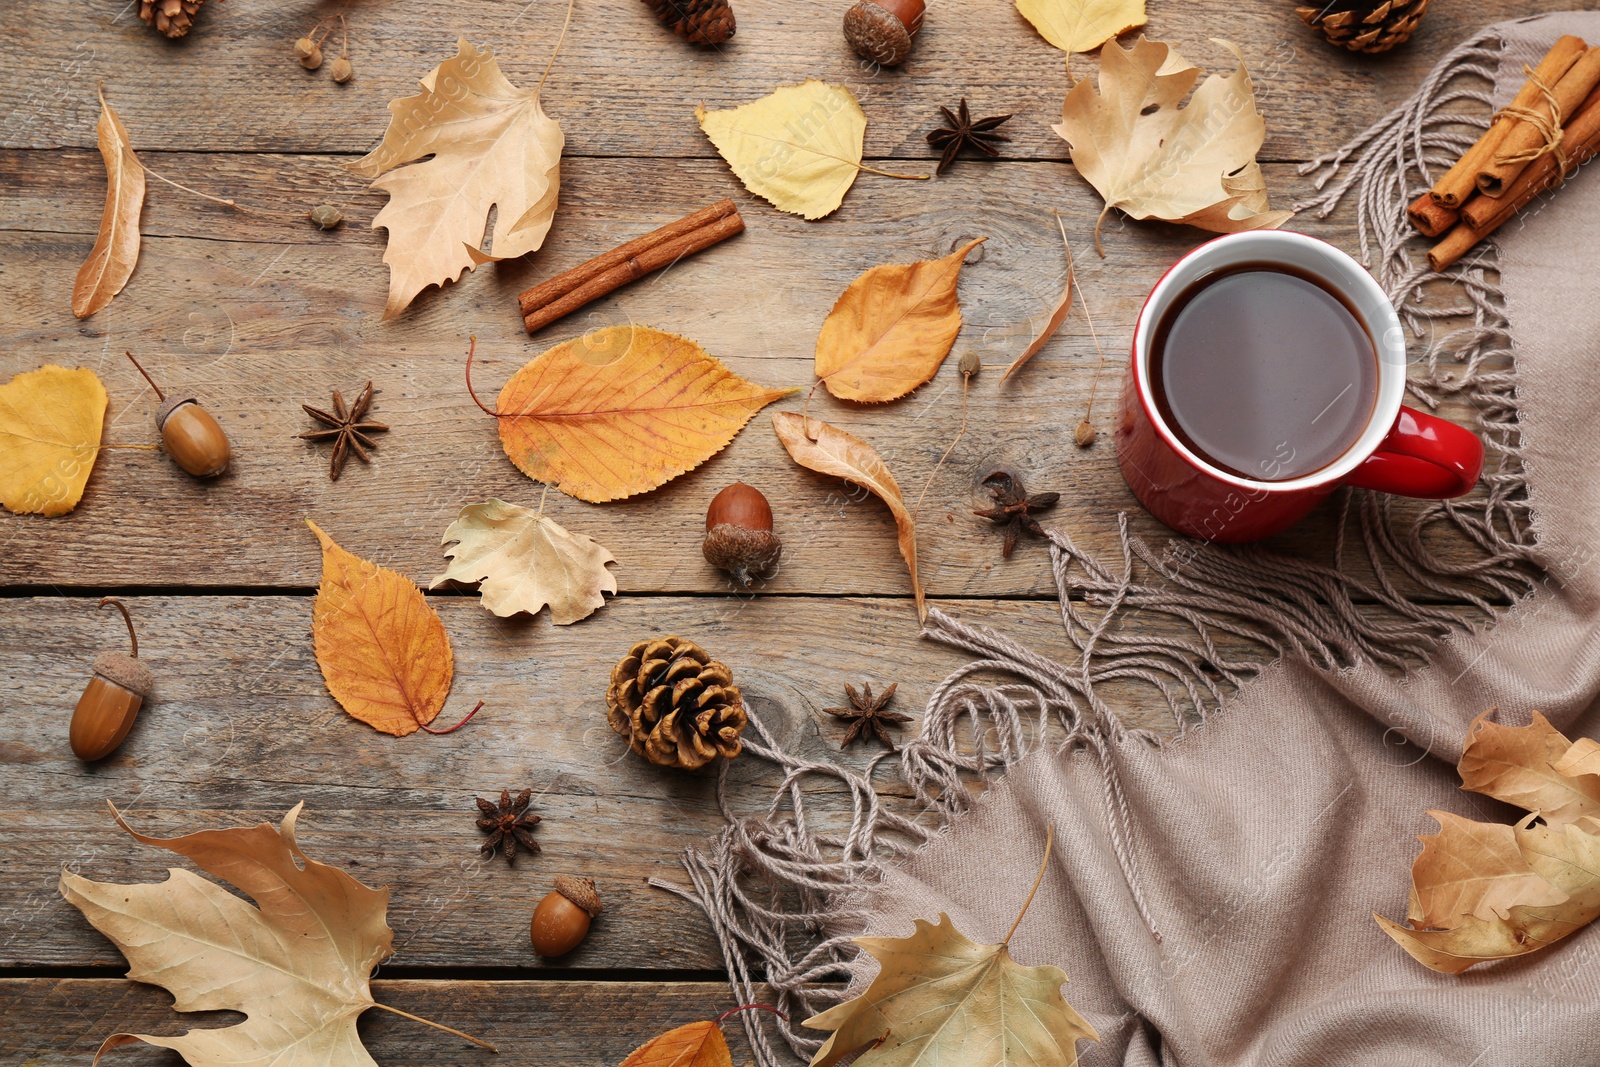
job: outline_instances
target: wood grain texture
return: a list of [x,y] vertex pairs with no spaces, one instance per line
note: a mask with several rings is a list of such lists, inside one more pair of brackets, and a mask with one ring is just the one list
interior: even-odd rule
[[[12,49],[0,107],[0,146],[49,148],[92,145],[96,83],[101,77],[140,150],[365,152],[383,134],[388,100],[417,92],[417,79],[453,52],[458,34],[494,49],[510,81],[522,87],[537,84],[561,24],[564,4],[490,0],[448,9],[420,0],[355,5],[349,12],[355,78],[344,87],[295,65],[291,43],[337,5],[248,3],[205,10],[188,38],[169,43],[145,27],[124,0],[81,0],[40,21],[25,3],[0,7],[0,28]],[[738,35],[722,47],[698,50],[671,36],[638,0],[592,0],[577,5],[570,34],[543,91],[544,106],[565,128],[568,155],[708,157],[713,153],[692,119],[695,105],[726,108],[812,76],[849,86],[868,113],[867,156],[929,158],[923,136],[938,120],[936,107],[964,96],[983,114],[1014,112],[1008,153],[1023,158],[1065,158],[1065,144],[1050,130],[1068,86],[1062,54],[1037,35],[1010,3],[945,3],[930,11],[906,65],[883,72],[861,63],[841,38],[842,7],[833,0],[745,0],[737,5]],[[1259,0],[1246,9],[1231,0],[1172,0],[1151,4],[1147,32],[1207,68],[1231,69],[1232,59],[1209,38],[1227,37],[1242,47],[1269,122],[1263,160],[1303,160],[1334,147],[1408,95],[1439,57],[1491,21],[1573,7],[1571,0],[1504,0],[1436,5],[1409,44],[1383,57],[1354,57],[1324,44],[1295,16],[1292,4]],[[1073,70],[1080,77],[1095,68],[1092,58],[1076,57]]]
[[[0,380],[49,360],[95,367],[110,388],[109,443],[154,444],[155,397],[120,353],[131,348],[166,388],[193,391],[234,439],[234,466],[223,478],[197,483],[155,451],[104,452],[77,511],[51,522],[0,514],[0,583],[64,587],[110,585],[308,587],[317,583],[320,559],[300,520],[307,515],[422,583],[443,570],[439,538],[462,506],[496,496],[531,507],[540,492],[501,452],[494,423],[467,398],[462,374],[468,335],[477,335],[476,385],[485,398],[542,349],[587,330],[630,320],[690,336],[738,373],[764,386],[811,385],[816,332],[840,293],[866,267],[940,256],[976,235],[987,235],[959,282],[966,324],[939,376],[912,396],[888,405],[854,405],[817,390],[810,412],[874,444],[914,502],[961,422],[958,358],[975,350],[987,368],[970,389],[971,428],[928,490],[921,517],[923,576],[931,595],[1042,595],[1052,590],[1045,551],[1035,545],[1002,564],[996,537],[971,513],[975,482],[996,462],[1014,465],[1034,488],[1064,492],[1055,521],[1094,552],[1116,552],[1115,513],[1128,512],[1136,532],[1168,536],[1131,498],[1117,469],[1110,432],[1131,327],[1146,293],[1172,261],[1209,235],[1169,224],[1107,224],[1108,259],[1095,257],[1088,242],[1100,200],[1064,163],[973,163],[928,186],[863,175],[837,217],[815,225],[777,212],[738,189],[720,163],[695,160],[571,161],[562,208],[548,246],[529,260],[487,266],[444,291],[425,293],[399,321],[379,322],[386,286],[381,233],[364,227],[382,201],[341,181],[330,157],[170,154],[157,165],[176,180],[221,191],[262,212],[302,213],[324,195],[343,206],[350,221],[326,234],[302,218],[240,213],[158,185],[148,202],[144,259],[127,290],[94,320],[79,324],[68,308],[72,271],[93,238],[97,206],[69,190],[98,179],[93,151],[0,153],[0,284],[11,345],[0,351]],[[737,478],[762,488],[773,501],[785,560],[764,590],[835,594],[909,594],[888,511],[837,480],[802,471],[787,459],[762,414],[706,465],[641,498],[595,507],[552,493],[546,507],[559,523],[603,542],[618,558],[623,592],[728,592],[728,580],[700,558],[704,508],[716,491]],[[618,292],[528,339],[515,303],[521,289],[726,193],[739,199],[749,226],[745,235]],[[380,390],[372,416],[390,425],[371,468],[352,462],[337,485],[326,479],[327,449],[294,438],[310,424],[299,404],[326,406],[332,387],[351,394],[370,377]],[[1059,205],[1078,244],[1078,306],[1042,352],[1009,382],[999,378],[1059,298],[1066,263],[1050,207]],[[1285,547],[1328,559],[1332,533],[1325,513],[1282,538]],[[1292,224],[1356,252],[1354,226],[1340,216]],[[1070,438],[1093,393],[1101,441],[1085,452]],[[1267,179],[1282,191],[1305,187],[1289,166],[1270,166]],[[1087,306],[1105,355],[1100,364],[1082,307]],[[769,410],[801,410],[803,393]],[[1445,417],[1472,418],[1462,405],[1446,405]]]
[[[379,979],[372,984],[375,1000],[466,1031],[497,1045],[499,1057],[435,1030],[380,1010],[369,1010],[359,1022],[362,1041],[383,1067],[480,1067],[500,1063],[546,1067],[611,1067],[644,1041],[677,1026],[712,1018],[733,1007],[726,984],[705,982],[449,981]],[[117,979],[32,979],[0,979],[0,1060],[14,1067],[89,1067],[102,1038],[121,1029],[172,1035],[192,1026],[227,1026],[240,1018],[232,1013],[174,1013],[169,995],[156,987]],[[111,1067],[178,1067],[184,1062],[174,1053],[146,1046],[128,1046],[101,1061]],[[752,1061],[740,1022],[732,1018],[723,1025],[736,1066],[743,1067]]]

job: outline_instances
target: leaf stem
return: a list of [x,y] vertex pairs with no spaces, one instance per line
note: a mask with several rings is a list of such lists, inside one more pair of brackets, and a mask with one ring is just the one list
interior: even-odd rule
[[856,163],[857,169],[886,177],[905,180],[930,180],[932,176],[924,174],[920,175],[912,175],[896,173],[883,170],[861,163]]
[[435,735],[443,735],[455,732],[467,724],[477,713],[483,707],[485,702],[480,700],[476,706],[459,722],[453,726],[443,729],[433,729],[428,724],[418,723],[419,728],[428,733]]
[[1038,874],[1032,888],[1029,893],[1015,922],[1001,943],[1008,944],[1029,908],[1042,882],[1049,860],[1053,843],[1053,821],[1047,824],[1047,838],[1045,851]]
[[472,334],[469,338],[469,351],[466,363],[465,377],[469,395],[476,405],[486,413],[497,418],[504,417],[496,410],[489,408],[479,399],[474,390],[471,377],[472,364],[475,354],[476,337]]
[[573,11],[575,0],[569,0],[565,18],[562,29],[543,74],[535,91],[536,97],[542,92],[542,88],[552,69],[568,31]]
[[164,183],[196,196],[231,208],[244,213],[271,217],[301,219],[307,217],[301,213],[279,212],[243,206],[232,199],[221,198],[205,193],[164,176],[140,160],[140,165],[144,172]]
[[927,480],[912,510],[914,519],[919,518],[922,502],[934,479],[966,431],[968,420],[968,393],[971,375],[963,373],[962,378],[962,413],[960,427],[955,437],[940,458]]
[[770,1012],[787,1021],[789,1016],[777,1008],[769,1005],[757,1003],[749,1003],[729,1010],[718,1016],[714,1023],[718,1025],[731,1016],[750,1010],[762,1010]]
[[460,1037],[476,1045],[495,1053],[500,1052],[496,1046],[458,1030],[385,1004],[374,1002],[373,1006],[452,1034]]
[[[1085,421],[1091,419],[1099,381],[1105,362],[1104,352],[1093,324],[1092,317],[1085,295],[1080,285],[1077,298],[1093,340],[1096,346],[1098,360],[1095,373],[1091,385],[1091,393],[1086,407]],[[1067,241],[1064,226],[1058,211],[1057,216],[1062,228],[1063,240]],[[1071,261],[1070,245],[1068,246],[1069,265]]]

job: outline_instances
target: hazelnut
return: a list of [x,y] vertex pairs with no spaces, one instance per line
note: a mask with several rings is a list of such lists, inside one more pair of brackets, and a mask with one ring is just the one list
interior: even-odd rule
[[531,942],[535,952],[542,956],[552,958],[565,955],[577,947],[587,935],[593,918],[603,911],[593,879],[560,875],[554,879],[555,889],[543,898],[533,913],[530,929]]
[[782,550],[782,543],[773,532],[773,514],[767,498],[758,490],[742,482],[735,482],[718,493],[708,506],[703,554],[710,564],[729,572],[739,587],[747,587],[753,578],[767,573],[778,563]]
[[844,16],[844,35],[858,55],[882,66],[897,66],[907,58],[912,48],[912,39],[922,27],[925,9],[924,0],[858,0]]

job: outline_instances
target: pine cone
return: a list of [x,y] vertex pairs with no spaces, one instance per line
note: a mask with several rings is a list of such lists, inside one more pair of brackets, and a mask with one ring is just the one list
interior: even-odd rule
[[644,0],[654,12],[657,18],[678,35],[695,44],[719,44],[731,38],[736,30],[735,17],[728,0]]
[[178,38],[187,34],[192,26],[196,13],[206,0],[140,0],[139,16],[142,20],[153,25],[159,31],[169,38]]
[[1297,15],[1329,42],[1352,51],[1372,54],[1386,52],[1409,39],[1427,10],[1428,0],[1335,0],[1322,6],[1297,8]]
[[640,641],[614,669],[607,693],[608,719],[615,732],[629,739],[632,749],[655,764],[693,770],[704,766],[720,755],[731,760],[742,752],[740,734],[747,720],[738,688],[733,685],[730,670],[692,642],[675,636]]

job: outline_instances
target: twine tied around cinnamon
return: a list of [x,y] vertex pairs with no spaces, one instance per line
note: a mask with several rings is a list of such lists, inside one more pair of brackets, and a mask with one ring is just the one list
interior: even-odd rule
[[1504,117],[1526,122],[1536,130],[1544,142],[1521,152],[1498,157],[1498,162],[1511,164],[1529,162],[1548,154],[1554,154],[1558,173],[1564,173],[1568,162],[1563,146],[1563,117],[1562,108],[1550,83],[1526,62],[1522,67],[1530,85],[1536,88],[1548,110],[1543,110],[1537,107],[1523,107],[1514,102],[1505,106],[1494,114],[1494,122]]

